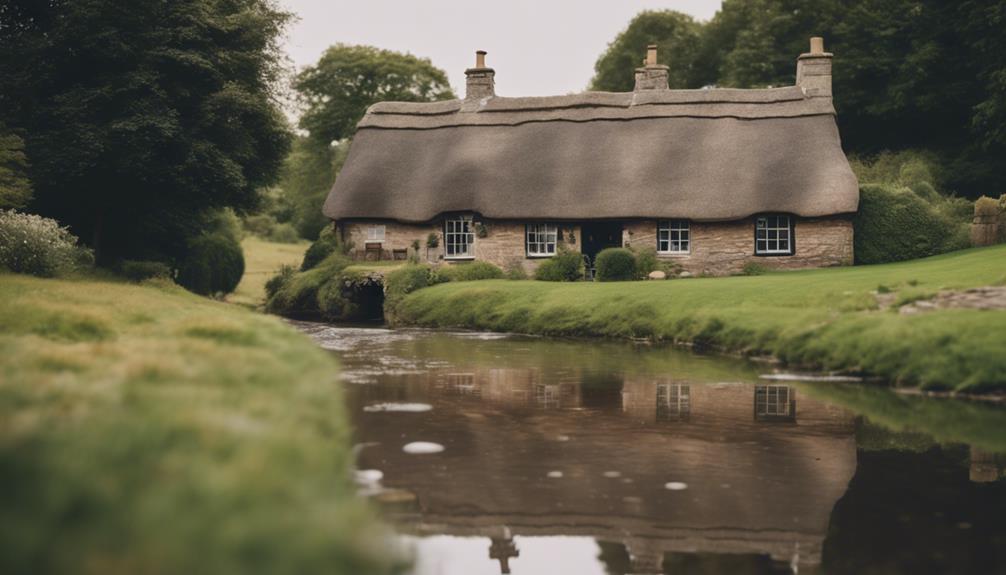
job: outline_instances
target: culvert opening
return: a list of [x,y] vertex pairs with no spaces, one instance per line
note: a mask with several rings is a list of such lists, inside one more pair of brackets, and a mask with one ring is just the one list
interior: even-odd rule
[[355,290],[355,299],[359,307],[361,319],[365,321],[382,322],[384,318],[383,312],[384,302],[384,291],[382,282],[378,281],[371,281],[357,286]]

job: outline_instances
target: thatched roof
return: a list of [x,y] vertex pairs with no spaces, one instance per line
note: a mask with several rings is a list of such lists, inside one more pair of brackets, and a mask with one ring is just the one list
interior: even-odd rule
[[855,212],[858,204],[858,184],[841,149],[831,98],[810,98],[797,86],[762,90],[658,90],[630,93],[589,93],[558,97],[506,98],[428,103],[377,103],[362,118],[345,164],[323,208],[331,219],[383,218],[409,222],[429,221],[445,211],[471,211],[497,219],[684,218],[699,220],[732,220],[763,212],[785,212],[811,217]]

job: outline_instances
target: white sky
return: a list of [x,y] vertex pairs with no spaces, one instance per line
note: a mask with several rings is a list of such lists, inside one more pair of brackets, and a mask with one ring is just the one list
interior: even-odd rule
[[593,65],[598,57],[635,14],[645,9],[674,9],[704,20],[710,19],[721,4],[719,0],[457,0],[279,0],[282,5],[299,16],[299,20],[290,27],[286,44],[288,53],[297,68],[315,63],[325,49],[335,43],[362,44],[409,53],[431,59],[434,64],[447,72],[456,94],[464,95],[464,69],[474,65],[475,50],[487,50],[487,65],[496,69],[496,90],[501,96],[560,95],[584,90],[593,74]]

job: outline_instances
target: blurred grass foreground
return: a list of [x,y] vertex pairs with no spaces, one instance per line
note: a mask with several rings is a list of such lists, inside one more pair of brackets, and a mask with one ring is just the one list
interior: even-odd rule
[[334,359],[275,318],[195,296],[167,283],[137,285],[91,279],[55,280],[0,273],[0,573],[103,573],[382,573],[396,570],[384,547],[386,534],[354,492],[350,476],[350,441]]

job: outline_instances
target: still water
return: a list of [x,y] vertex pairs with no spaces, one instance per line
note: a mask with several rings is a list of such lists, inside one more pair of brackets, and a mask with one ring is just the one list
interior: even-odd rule
[[361,493],[378,501],[414,562],[415,575],[696,573],[721,574],[846,573],[853,574],[1006,573],[1006,411],[994,406],[896,395],[886,390],[844,383],[811,383],[762,379],[773,368],[734,359],[633,344],[568,341],[477,333],[295,324],[340,358],[354,425]]

